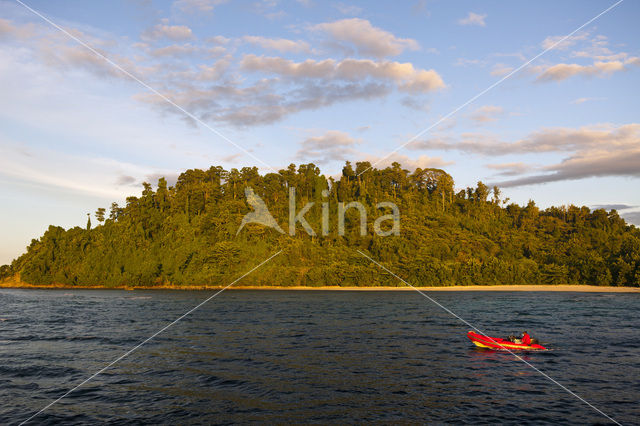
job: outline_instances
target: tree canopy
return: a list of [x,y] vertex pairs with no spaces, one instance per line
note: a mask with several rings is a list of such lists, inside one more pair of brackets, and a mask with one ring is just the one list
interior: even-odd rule
[[[340,178],[325,177],[315,164],[290,165],[286,170],[261,175],[256,167],[226,170],[221,167],[186,170],[172,187],[161,177],[155,187],[145,181],[141,196],[129,196],[124,207],[113,202],[108,213],[102,206],[95,211],[98,225],[65,229],[51,225],[41,238],[32,241],[24,254],[0,269],[0,277],[37,285],[62,284],[80,286],[226,285],[281,248],[282,254],[242,281],[244,285],[317,286],[331,285],[354,286],[398,285],[398,280],[373,265],[356,251],[360,249],[415,286],[435,286],[497,284],[575,284],[640,286],[640,229],[628,224],[613,210],[609,212],[570,205],[540,210],[532,200],[524,207],[501,199],[500,188],[490,188],[479,181],[476,187],[456,191],[453,178],[441,169],[404,170],[398,163],[383,169],[372,168],[368,162],[346,163]],[[310,236],[299,226],[294,237],[260,225],[248,224],[236,235],[244,215],[250,211],[243,191],[248,186],[261,197],[282,229],[289,229],[289,188],[295,188],[297,210],[308,202],[315,202],[304,217],[317,234]],[[381,237],[374,232],[375,219],[389,212],[377,207],[379,202],[394,202],[400,209],[400,234]],[[338,235],[338,203],[361,202],[367,214],[365,235],[361,234],[360,211],[349,208],[345,213],[345,235]],[[323,208],[329,208],[329,235],[321,233]]]

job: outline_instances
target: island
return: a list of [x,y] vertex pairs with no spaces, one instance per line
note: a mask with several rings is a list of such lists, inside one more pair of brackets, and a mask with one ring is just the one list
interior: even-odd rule
[[[85,226],[68,229],[52,225],[9,265],[0,266],[0,286],[8,287],[141,288],[223,288],[278,251],[280,255],[240,281],[236,288],[343,289],[437,288],[448,289],[552,289],[561,290],[599,288],[640,289],[640,230],[620,217],[617,212],[570,205],[540,209],[533,200],[522,206],[505,200],[499,188],[479,183],[474,187],[456,188],[453,178],[442,169],[405,170],[397,163],[379,170],[367,162],[346,163],[340,176],[324,176],[315,164],[292,165],[276,173],[261,174],[256,167],[226,170],[218,166],[203,170],[194,169],[183,172],[172,186],[162,177],[155,186],[144,181],[140,195],[127,197],[125,206],[98,207]],[[256,202],[274,220],[260,223],[256,208]]]

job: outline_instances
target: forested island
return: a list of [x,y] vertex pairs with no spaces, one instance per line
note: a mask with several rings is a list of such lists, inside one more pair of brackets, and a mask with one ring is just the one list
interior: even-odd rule
[[[141,197],[128,196],[125,207],[113,203],[109,209],[99,208],[93,217],[97,224],[67,229],[51,225],[40,239],[33,239],[26,252],[11,263],[0,268],[0,280],[17,284],[120,287],[219,286],[227,284],[281,249],[281,254],[241,281],[244,286],[399,286],[399,282],[358,253],[359,249],[412,284],[422,286],[491,285],[504,284],[583,284],[603,286],[640,286],[640,229],[626,223],[616,212],[572,206],[539,209],[532,200],[524,207],[502,198],[500,190],[478,182],[476,187],[456,191],[453,178],[441,169],[404,170],[398,162],[384,169],[372,168],[368,162],[346,163],[339,178],[325,177],[314,164],[291,165],[284,171],[260,175],[257,168],[192,170],[182,173],[173,187],[162,177],[156,187],[144,182]],[[310,201],[315,203],[304,216],[317,235],[311,236],[299,226],[294,236],[257,224],[248,224],[238,233],[243,218],[251,209],[245,197],[245,188],[250,188],[262,199],[277,222],[286,230],[289,223],[289,190],[295,187],[297,210]],[[381,236],[373,232],[374,221],[386,212],[375,205],[386,200],[396,204],[400,212],[400,235]],[[338,234],[337,204],[359,201],[367,209],[366,234],[361,235],[359,210],[346,210],[344,236]],[[329,209],[329,235],[321,235],[323,205]]]

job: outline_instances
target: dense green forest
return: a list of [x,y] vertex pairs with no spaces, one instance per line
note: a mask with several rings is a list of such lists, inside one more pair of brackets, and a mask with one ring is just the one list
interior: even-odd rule
[[[370,168],[369,162],[347,163],[339,179],[326,178],[314,164],[291,165],[284,171],[260,175],[257,168],[192,170],[182,173],[173,188],[160,178],[155,189],[146,182],[140,197],[128,197],[125,206],[111,205],[109,210],[100,207],[86,226],[67,229],[51,225],[40,239],[32,241],[24,254],[0,269],[0,278],[38,285],[62,284],[71,285],[137,286],[226,285],[282,248],[282,254],[242,280],[241,285],[321,286],[326,285],[357,286],[400,285],[396,280],[358,253],[359,249],[414,285],[576,284],[640,286],[640,229],[626,223],[617,213],[574,206],[539,209],[532,200],[525,207],[503,200],[499,188],[490,188],[479,182],[476,187],[456,191],[452,177],[440,169],[418,169],[411,173],[396,163],[385,169]],[[289,230],[289,187],[295,187],[297,210],[310,201],[316,202],[304,216],[317,235],[309,235],[298,225],[295,236],[252,223],[237,232],[245,214],[251,211],[244,195],[247,186],[263,199],[282,229]],[[384,200],[396,203],[400,211],[400,235],[380,236],[372,231],[375,219],[390,212],[375,206]],[[360,201],[367,211],[367,233],[361,236],[359,210],[346,210],[345,235],[338,235],[338,202]],[[329,209],[329,234],[321,235],[323,205]]]

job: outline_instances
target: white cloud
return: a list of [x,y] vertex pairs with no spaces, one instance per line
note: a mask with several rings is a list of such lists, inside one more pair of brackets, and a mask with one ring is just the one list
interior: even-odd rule
[[633,224],[638,227],[640,227],[640,211],[634,211],[626,213],[620,215],[623,217],[627,223],[629,223]]
[[387,157],[382,157],[363,152],[357,149],[363,142],[361,138],[355,138],[345,132],[333,130],[330,130],[319,136],[308,137],[300,144],[300,148],[295,157],[300,160],[310,161],[317,164],[325,164],[331,162],[342,162],[350,160],[363,161],[367,161],[379,168],[390,167],[394,162],[398,162],[405,168],[412,170],[419,168],[440,168],[454,163],[446,161],[439,157],[430,157],[425,155],[421,155],[416,158],[400,154],[396,152]]
[[424,93],[444,88],[445,84],[439,74],[433,70],[427,70],[415,69],[411,63],[402,63],[386,61],[379,62],[362,59],[346,59],[339,61],[332,59],[327,59],[319,61],[309,59],[303,62],[295,62],[284,58],[247,55],[241,60],[241,67],[246,70],[268,73],[299,79],[318,79],[328,81],[332,80],[353,81],[361,81],[365,79],[388,81],[395,83],[399,90]]
[[158,57],[173,57],[185,55],[189,55],[197,52],[198,48],[190,44],[178,45],[174,44],[174,45],[165,46],[163,47],[154,49],[150,51],[150,55]]
[[413,109],[417,111],[428,112],[430,109],[430,105],[426,100],[408,96],[406,96],[399,101],[405,107]]
[[491,76],[501,77],[508,74],[514,70],[516,68],[502,64],[496,64],[490,73]]
[[161,22],[143,32],[141,38],[146,41],[154,41],[165,38],[175,41],[184,41],[193,38],[193,32],[188,26],[182,25],[169,25],[168,19],[164,18]]
[[324,135],[320,136],[309,137],[302,143],[302,147],[306,149],[324,149],[328,147],[336,147],[353,146],[361,143],[361,139],[355,139],[345,132],[333,130],[329,130]]
[[226,3],[229,0],[178,0],[174,2],[174,7],[182,11],[187,13],[208,12],[212,12],[216,6]]
[[2,142],[0,150],[0,175],[44,187],[53,187],[73,192],[78,192],[104,198],[120,199],[130,195],[131,188],[121,188],[124,184],[112,181],[113,177],[117,176],[123,172],[141,177],[146,173],[152,173],[151,169],[106,158],[67,154],[40,147],[26,156],[21,150],[15,149],[16,144],[1,138]]
[[487,63],[485,60],[475,59],[458,58],[454,64],[456,66],[461,66],[465,67],[470,66],[481,66],[483,67],[487,65]]
[[2,18],[0,18],[0,35],[11,34],[15,32],[15,31],[14,27],[10,21]]
[[567,152],[580,151],[586,149],[615,149],[640,148],[640,124],[633,123],[619,126],[608,124],[581,127],[576,129],[563,127],[545,128],[532,133],[526,137],[515,142],[504,142],[491,135],[485,135],[477,133],[463,133],[461,140],[457,140],[446,138],[435,138],[413,142],[408,148],[419,149],[457,150],[464,152],[495,156],[498,155],[557,152]]
[[578,75],[589,77],[606,77],[618,72],[628,70],[631,66],[640,65],[640,57],[633,57],[625,52],[614,52],[608,46],[608,38],[601,35],[592,36],[589,32],[583,32],[569,37],[565,41],[563,36],[549,36],[542,43],[542,47],[546,49],[552,48],[556,50],[568,51],[571,47],[577,49],[570,52],[570,57],[593,60],[592,64],[568,63],[560,63],[552,65],[543,65],[531,67],[531,71],[537,75],[537,81],[562,81]]
[[607,124],[577,128],[547,128],[532,133],[523,139],[510,143],[500,141],[493,137],[476,134],[462,134],[462,140],[455,140],[448,138],[435,138],[410,144],[408,149],[456,150],[463,152],[494,156],[517,154],[561,153],[566,155],[561,162],[538,168],[542,174],[527,176],[502,182],[501,186],[517,186],[564,180],[570,180],[602,176],[613,176],[640,177],[640,124],[633,123],[619,126]]
[[299,40],[296,41],[282,38],[270,38],[259,36],[243,36],[242,41],[262,47],[263,49],[280,51],[281,52],[291,52],[296,53],[303,52],[307,52],[311,51],[309,43]]
[[35,26],[31,24],[22,25],[18,26],[14,25],[11,21],[6,19],[0,18],[0,40],[4,37],[29,38],[35,36]]
[[334,161],[344,161],[357,155],[357,151],[353,148],[362,143],[362,139],[351,137],[348,133],[334,130],[330,130],[322,135],[309,137],[303,141],[296,155],[296,159],[304,159],[318,164],[322,164]]
[[228,44],[231,40],[232,39],[219,35],[215,36],[213,36],[206,39],[206,42],[216,45],[224,45]]
[[430,16],[430,12],[427,8],[427,0],[417,0],[419,1],[415,2],[411,9],[412,13],[417,14],[421,14],[426,16]]
[[341,13],[345,15],[358,15],[362,13],[363,9],[360,7],[354,5],[350,5],[339,2],[333,5],[333,7],[339,11]]
[[548,36],[542,43],[542,47],[546,49],[551,48],[566,51],[570,48],[580,46],[579,50],[575,50],[570,53],[570,56],[578,58],[588,58],[597,61],[624,61],[629,55],[625,52],[613,52],[608,46],[609,42],[607,37],[602,35],[596,35],[592,37],[589,32],[584,32],[571,36],[565,39],[566,36]]
[[203,64],[199,65],[199,70],[194,78],[200,81],[216,81],[221,79],[229,67],[230,66],[230,62],[229,58],[217,60],[213,65],[207,65]]
[[401,154],[396,152],[385,158],[372,155],[365,155],[363,161],[368,161],[372,164],[376,164],[376,168],[390,167],[395,161],[411,171],[413,171],[418,168],[442,168],[455,163],[453,162],[444,160],[440,157],[432,157],[425,155],[421,155],[416,158]]
[[236,153],[229,155],[220,157],[220,160],[223,162],[228,163],[232,163],[236,161],[238,159],[244,156],[244,154],[242,153]]
[[498,116],[502,115],[504,111],[502,107],[498,106],[489,105],[485,105],[478,108],[470,115],[470,118],[478,123],[484,123],[493,122],[497,120]]
[[530,171],[534,168],[530,165],[526,164],[522,162],[509,162],[511,163],[487,164],[486,167],[490,169],[497,170],[500,176],[516,176],[521,175]]
[[[18,123],[23,130],[18,135],[7,127],[0,134],[0,138],[11,138],[21,142],[33,155],[31,160],[25,157],[22,161],[5,153],[4,160],[40,170],[60,178],[57,187],[64,188],[63,182],[97,183],[98,192],[118,191],[113,184],[119,174],[135,176],[139,183],[145,175],[172,166],[178,168],[198,162],[203,165],[210,164],[208,156],[226,149],[226,144],[216,143],[214,149],[208,136],[203,143],[195,133],[184,140],[184,126],[172,119],[158,120],[157,114],[133,102],[130,97],[132,84],[96,79],[92,74],[44,71],[42,64],[27,56],[16,56],[11,48],[0,49],[0,63],[8,67],[0,67],[0,87],[4,87],[0,114],[7,122]],[[106,162],[110,158],[127,158],[131,164],[119,168],[119,162],[108,166],[98,166],[95,159]],[[44,144],[59,153],[60,157],[48,154]],[[65,151],[83,158],[64,159]],[[180,150],[169,146],[180,139]],[[39,161],[48,161],[51,165],[41,165]],[[33,134],[49,136],[44,139]],[[80,174],[66,173],[77,170]],[[84,177],[85,172],[93,175]],[[28,174],[22,179],[30,179]]]
[[500,183],[500,186],[506,187],[510,187],[569,180],[582,179],[592,177],[617,176],[633,177],[637,178],[640,177],[640,170],[638,166],[640,163],[640,148],[635,150],[606,152],[607,151],[577,153],[570,157],[565,159],[560,163],[548,166],[544,168],[547,173],[510,180]]
[[606,98],[596,97],[583,97],[575,99],[570,103],[574,104],[580,104],[592,101],[604,100]]
[[[132,43],[128,40],[106,35],[101,38],[74,31],[97,50],[152,87],[162,88],[162,92],[179,105],[202,119],[241,127],[273,123],[298,112],[356,100],[367,100],[385,97],[395,90],[404,92],[411,96],[432,92],[446,87],[437,71],[416,68],[411,64],[385,60],[355,59],[349,58],[341,60],[330,59],[295,62],[285,58],[247,55],[237,59],[232,56],[234,47],[222,47],[230,44],[231,39],[221,36],[212,37],[203,42],[197,40],[188,27],[172,25],[165,19],[145,33],[145,41]],[[47,27],[38,26],[34,37],[20,42],[22,47],[36,56],[41,64],[67,71],[83,70],[96,76],[130,80],[128,76],[89,50]],[[299,40],[275,39],[257,36],[247,36],[244,41],[283,51],[311,50],[309,44]],[[191,125],[195,123],[157,96],[140,89],[140,93],[132,97],[165,112],[177,113]],[[369,27],[391,46],[398,43],[406,47],[412,44],[380,30]],[[157,38],[180,39],[192,39],[188,43],[156,44]],[[2,24],[13,33],[19,32],[20,26]]]
[[547,67],[537,76],[537,81],[561,81],[577,75],[581,75],[591,77],[603,77],[608,76],[616,72],[625,70],[625,66],[623,62],[617,61],[611,61],[609,62],[596,62],[591,65],[568,64],[562,63]]
[[621,211],[622,210],[634,209],[640,207],[636,205],[618,204],[600,204],[590,206],[594,209],[603,209],[608,211],[613,210]]
[[589,32],[582,32],[568,37],[566,36],[549,36],[545,38],[541,44],[542,48],[546,50],[547,49],[566,50],[575,45],[581,41],[587,40],[589,36]]
[[[76,44],[63,44],[54,38],[44,37],[36,41],[35,48],[35,52],[41,61],[48,66],[64,70],[74,70],[83,69],[101,77],[112,77],[125,79],[129,80],[131,78],[109,63],[103,58],[90,51],[83,46]],[[117,54],[109,53],[96,46],[95,50],[117,63],[124,69],[140,78],[145,78],[157,69],[156,66],[139,64],[127,57]]]
[[[390,90],[387,86],[374,82],[340,83],[328,81],[308,81],[282,94],[277,93],[278,79],[261,79],[255,84],[242,87],[230,82],[203,87],[191,85],[184,85],[171,92],[166,92],[176,103],[205,120],[225,123],[240,127],[268,124],[274,123],[300,111],[317,109],[338,103],[364,99],[372,99],[387,96]],[[176,112],[167,103],[157,97],[143,92],[135,98],[168,112]]]
[[360,55],[368,55],[378,58],[398,55],[407,49],[412,50],[417,50],[420,46],[416,40],[410,39],[399,38],[391,33],[376,27],[372,26],[368,20],[357,18],[351,18],[328,23],[317,24],[311,27],[314,30],[325,32],[339,45],[344,49],[355,49]]
[[482,26],[482,27],[486,26],[485,20],[487,16],[486,14],[477,14],[473,12],[469,12],[467,16],[458,20],[458,25],[473,25]]

